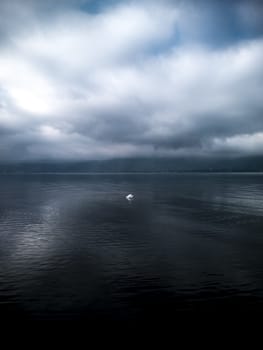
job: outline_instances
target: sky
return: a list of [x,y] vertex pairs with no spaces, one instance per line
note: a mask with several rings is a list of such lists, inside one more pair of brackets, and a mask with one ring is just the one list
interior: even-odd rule
[[0,161],[71,160],[86,160],[134,157],[220,157],[224,156],[233,157],[263,155],[263,2],[259,0],[188,0],[122,0],[57,0],[0,0]]

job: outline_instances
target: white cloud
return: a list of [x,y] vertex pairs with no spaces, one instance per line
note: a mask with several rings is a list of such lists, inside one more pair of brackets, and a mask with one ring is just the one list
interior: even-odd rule
[[[11,42],[0,46],[0,129],[2,129],[0,144],[0,155],[1,159],[14,158],[22,159],[41,158],[86,159],[120,157],[138,155],[169,155],[206,154],[229,150],[241,153],[257,153],[262,143],[250,141],[263,132],[262,113],[263,108],[262,95],[263,76],[262,72],[263,52],[263,39],[256,39],[239,42],[234,45],[212,49],[203,45],[188,43],[178,45],[176,39],[177,30],[186,19],[183,8],[155,2],[138,3],[134,2],[112,7],[102,13],[90,14],[79,11],[66,11],[58,13],[48,21],[40,21],[38,25],[27,26],[26,30],[16,34]],[[183,25],[182,31],[187,32]]]
[[248,155],[253,154],[262,154],[263,148],[263,132],[255,132],[257,133],[249,134],[245,134],[237,135],[223,139],[214,139],[214,143],[213,146],[215,147],[216,151],[221,151],[221,152],[225,151],[232,152],[235,154],[242,153],[240,154],[244,153]]

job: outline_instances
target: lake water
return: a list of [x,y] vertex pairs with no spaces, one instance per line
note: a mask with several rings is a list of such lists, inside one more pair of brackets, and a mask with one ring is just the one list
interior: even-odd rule
[[[159,316],[173,316],[180,312],[199,311],[263,311],[263,174],[83,174],[34,174],[28,175],[0,175],[0,312],[2,317],[21,319],[81,319],[130,320]],[[124,197],[129,193],[135,194],[135,200],[128,202]]]

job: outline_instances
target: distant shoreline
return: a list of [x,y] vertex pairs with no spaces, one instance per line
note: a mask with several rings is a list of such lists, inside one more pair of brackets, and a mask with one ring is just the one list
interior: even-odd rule
[[164,171],[156,172],[158,171],[153,172],[149,171],[119,171],[114,172],[108,171],[102,172],[104,171],[96,172],[86,172],[82,171],[78,172],[61,172],[45,171],[40,172],[34,171],[36,172],[0,172],[0,176],[12,175],[16,176],[23,175],[192,175],[196,174],[196,175],[200,174],[211,175],[238,175],[247,175],[252,174],[259,175],[263,175],[263,171]]
[[210,174],[227,173],[231,174],[238,173],[263,173],[263,156],[257,156],[253,157],[242,157],[238,158],[216,157],[213,158],[203,157],[162,158],[134,158],[101,160],[79,161],[61,161],[53,162],[49,161],[23,162],[0,162],[0,174],[189,174],[207,173]]

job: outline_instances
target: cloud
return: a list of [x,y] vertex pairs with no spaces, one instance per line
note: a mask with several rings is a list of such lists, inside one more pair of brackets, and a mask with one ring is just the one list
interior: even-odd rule
[[[261,36],[259,18],[254,19],[257,2],[252,4],[244,1],[232,2],[226,17],[236,18],[236,25],[223,27],[226,22],[223,15],[228,8],[226,4],[200,2],[198,6],[194,2],[146,1],[123,1],[95,11],[89,11],[90,2],[62,2],[50,11],[50,3],[43,8],[35,1],[23,2],[0,3],[6,14],[21,12],[14,16],[12,31],[9,24],[1,24],[5,34],[0,46],[0,160],[57,159],[94,159],[136,156],[155,156],[239,154],[259,154],[262,148],[261,135],[263,131],[262,113],[263,55],[263,40]],[[21,18],[29,20],[22,30],[20,24]],[[246,6],[250,6],[249,14],[243,10]],[[211,35],[205,34],[208,28]],[[218,21],[213,25],[214,17]]]

